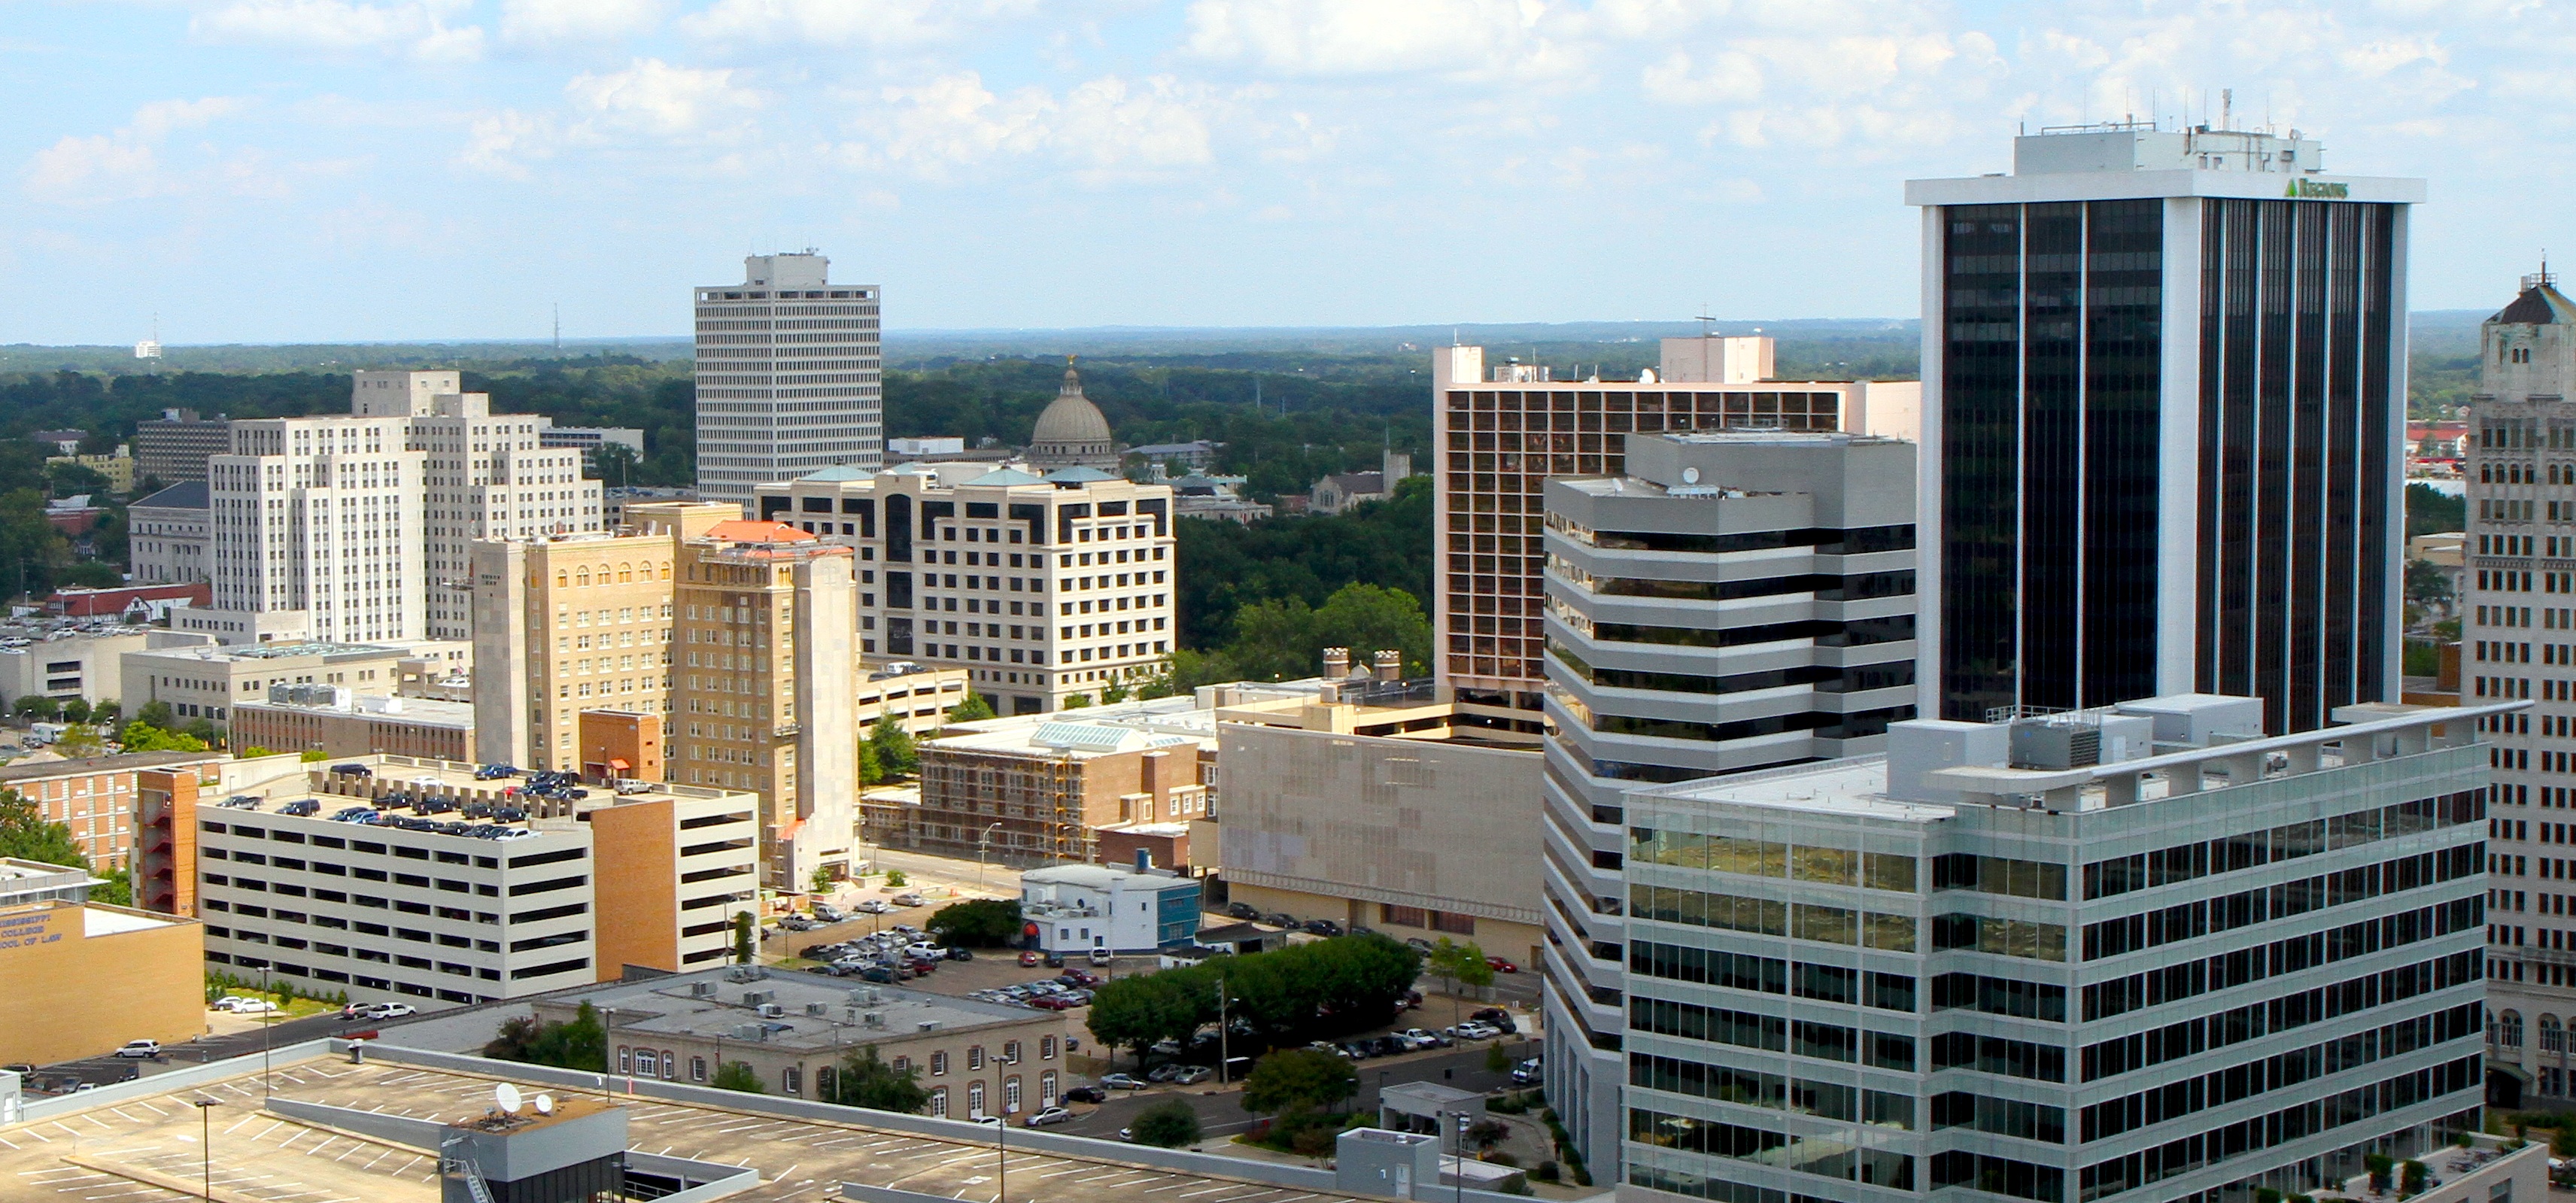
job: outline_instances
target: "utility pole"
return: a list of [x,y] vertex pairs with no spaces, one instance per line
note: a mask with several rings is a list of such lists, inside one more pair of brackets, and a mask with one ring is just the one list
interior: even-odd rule
[[211,1203],[211,1163],[210,1118],[211,1109],[221,1104],[215,1099],[200,1098],[192,1102],[200,1111],[201,1127],[202,1197]]
[[1229,1027],[1227,1017],[1227,995],[1225,979],[1221,974],[1216,984],[1220,1016],[1220,1062],[1218,1075],[1221,1089],[1227,1084],[1230,1065],[1229,1046]]

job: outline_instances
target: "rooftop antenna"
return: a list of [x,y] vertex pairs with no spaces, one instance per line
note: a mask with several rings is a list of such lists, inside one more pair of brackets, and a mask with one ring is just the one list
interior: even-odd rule
[[2222,106],[2221,129],[2232,129],[2233,125],[2232,110],[2232,88],[2224,88],[2222,92]]
[[1703,312],[1694,319],[1702,324],[1701,336],[1703,339],[1715,337],[1713,327],[1716,320],[1709,311],[1712,307],[1704,302],[1702,307]]
[[556,302],[553,308],[553,342],[555,355],[560,358],[562,350],[560,315],[560,303]]

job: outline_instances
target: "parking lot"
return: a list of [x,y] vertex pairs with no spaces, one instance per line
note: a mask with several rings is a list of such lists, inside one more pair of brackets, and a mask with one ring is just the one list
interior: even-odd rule
[[[439,1197],[435,1159],[424,1153],[292,1121],[261,1111],[261,1084],[255,1075],[0,1130],[0,1193],[12,1198],[76,1198],[86,1203],[154,1203],[193,1197],[201,1173],[211,1169],[217,1198],[256,1203],[429,1203]],[[630,1149],[759,1170],[762,1184],[732,1198],[751,1201],[824,1200],[847,1180],[979,1203],[999,1203],[1004,1175],[1012,1198],[1064,1203],[1119,1203],[1149,1195],[1201,1203],[1342,1203],[1344,1196],[1282,1188],[1213,1174],[1175,1173],[1120,1163],[1115,1144],[1103,1144],[1098,1157],[1020,1151],[968,1130],[953,1138],[922,1137],[854,1122],[819,1122],[761,1113],[754,1104],[738,1108],[610,1097],[628,1111]],[[380,1064],[353,1066],[334,1059],[313,1059],[282,1067],[273,1078],[276,1096],[439,1121],[473,1118],[488,1106],[496,1078]],[[202,1121],[198,1111],[200,1098],[218,1104]]]

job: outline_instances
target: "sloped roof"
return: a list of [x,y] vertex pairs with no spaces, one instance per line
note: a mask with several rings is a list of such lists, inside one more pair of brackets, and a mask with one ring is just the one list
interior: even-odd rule
[[818,542],[818,537],[779,522],[741,519],[720,522],[709,528],[704,537],[711,540],[740,543]]
[[1046,483],[1061,485],[1089,483],[1121,479],[1112,474],[1084,466],[1074,466],[1056,470],[1047,474],[1044,479]]
[[1014,469],[1005,467],[996,469],[965,483],[971,486],[1005,486],[1034,485],[1046,483],[1042,478]]
[[2576,303],[2572,303],[2551,284],[2540,283],[2526,289],[2511,303],[2488,320],[2496,323],[2537,325],[2576,323]]
[[207,480],[192,480],[172,485],[142,499],[131,503],[132,507],[151,507],[206,510],[210,508],[210,490]]
[[836,482],[871,479],[870,474],[862,470],[845,465],[834,465],[797,478],[802,481],[823,482]]

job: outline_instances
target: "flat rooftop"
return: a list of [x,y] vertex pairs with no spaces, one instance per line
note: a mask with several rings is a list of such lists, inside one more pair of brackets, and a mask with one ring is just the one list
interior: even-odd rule
[[[630,983],[608,983],[587,991],[560,991],[548,996],[548,1004],[570,1007],[586,1000],[601,1010],[615,1009],[617,1030],[735,1041],[743,1025],[763,1025],[761,1044],[798,1051],[849,1047],[922,1033],[924,1022],[946,1032],[1062,1019],[1061,1013],[995,1004],[891,986],[871,986],[852,980],[779,970],[760,980],[729,981],[728,970],[712,970]],[[765,1019],[745,995],[765,993],[785,1014]],[[867,1024],[868,1014],[881,1015],[881,1027]],[[824,1010],[819,1016],[807,1012],[818,1003]],[[695,991],[712,986],[714,993],[701,996]]]
[[[651,782],[640,792],[620,796],[605,782],[575,786],[589,796],[564,802],[525,795],[528,775],[478,780],[475,765],[381,753],[311,764],[309,773],[268,783],[248,793],[221,798],[200,796],[200,817],[219,821],[224,812],[282,814],[287,806],[309,799],[319,803],[310,818],[328,819],[344,811],[368,807],[382,820],[412,819],[465,827],[494,826],[529,829],[552,809],[557,820],[608,807],[674,800],[734,800],[747,811],[755,810],[756,796],[747,792]],[[487,813],[468,813],[468,805],[524,812],[516,819],[500,820]],[[361,777],[328,771],[342,764],[366,765],[374,775]],[[418,806],[419,800],[453,803],[455,809],[423,813]],[[377,785],[402,798],[375,796]]]
[[[168,1203],[192,1198],[208,1169],[219,1199],[265,1203],[436,1203],[441,1193],[435,1154],[295,1121],[262,1109],[263,1083],[255,1057],[240,1074],[192,1087],[128,1097],[0,1129],[0,1180],[14,1197]],[[1153,1169],[1120,1160],[1126,1146],[1105,1140],[1079,1154],[1010,1147],[1003,1165],[989,1130],[961,1121],[935,1122],[939,1136],[869,1125],[864,1110],[847,1109],[848,1120],[814,1121],[767,1110],[768,1099],[706,1090],[678,1091],[688,1102],[618,1095],[607,1100],[626,1109],[630,1150],[755,1169],[761,1182],[729,1199],[753,1203],[839,1199],[839,1183],[852,1182],[974,1203],[998,1200],[997,1167],[1005,1170],[1017,1199],[1033,1188],[1050,1203],[1131,1203],[1140,1198],[1189,1199],[1196,1203],[1364,1203],[1358,1197],[1275,1186],[1225,1175],[1221,1157],[1204,1173]],[[563,1087],[511,1076],[507,1063],[484,1062],[489,1074],[434,1070],[375,1060],[355,1066],[334,1055],[279,1063],[266,1086],[275,1097],[447,1123],[481,1116],[497,1082],[514,1080],[524,1094],[572,1094]],[[204,1118],[209,1142],[200,1142],[199,1100],[217,1103]]]
[[191,659],[209,661],[263,660],[307,657],[364,656],[400,656],[409,654],[410,648],[398,646],[355,644],[308,640],[304,641],[228,645],[214,644],[179,647],[155,648],[128,654]]
[[235,703],[235,709],[257,709],[322,716],[354,716],[421,725],[471,729],[474,724],[474,706],[469,703],[434,699],[366,694],[350,694],[345,705],[268,699],[246,700]]

